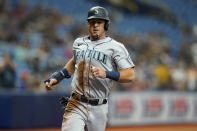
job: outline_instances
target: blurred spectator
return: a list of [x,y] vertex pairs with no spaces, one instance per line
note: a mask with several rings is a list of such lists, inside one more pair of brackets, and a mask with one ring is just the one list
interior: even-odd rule
[[22,1],[17,3],[16,8],[14,10],[14,16],[16,16],[16,18],[21,19],[23,19],[25,16],[27,12],[27,6],[24,0],[22,0]]
[[187,83],[186,87],[188,88],[188,91],[197,91],[197,70],[196,66],[192,65],[190,65],[190,66],[187,70]]
[[155,69],[154,74],[155,74],[155,78],[157,81],[157,88],[160,90],[167,90],[168,88],[168,84],[170,80],[170,70],[168,66],[162,63],[162,61],[160,61],[158,65]]
[[14,52],[15,60],[18,62],[27,62],[29,58],[30,54],[30,46],[28,41],[21,41],[18,46],[15,46],[17,47],[13,50]]
[[191,47],[190,43],[183,43],[180,48],[179,56],[179,60],[182,61],[184,61],[187,66],[192,64],[193,62],[193,58],[191,52]]
[[4,57],[2,65],[0,67],[0,84],[1,88],[8,89],[15,88],[16,80],[16,68],[14,62],[13,62],[11,57],[10,54],[5,54]]
[[28,82],[29,75],[30,75],[28,71],[26,70],[24,70],[20,75],[20,79],[18,87],[19,91],[23,91],[27,89],[29,85]]
[[171,75],[173,83],[174,86],[176,90],[182,91],[186,90],[186,84],[187,76],[186,67],[183,61],[178,61],[175,67],[172,68]]

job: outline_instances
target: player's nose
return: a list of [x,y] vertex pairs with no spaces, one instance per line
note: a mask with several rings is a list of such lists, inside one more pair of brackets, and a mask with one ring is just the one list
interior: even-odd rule
[[94,22],[93,25],[95,27],[99,26],[99,23],[98,22]]

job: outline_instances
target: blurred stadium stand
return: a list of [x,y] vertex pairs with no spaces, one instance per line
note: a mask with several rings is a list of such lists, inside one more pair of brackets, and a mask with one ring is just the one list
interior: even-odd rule
[[[197,2],[194,0],[149,0],[149,3],[145,0],[120,0],[118,4],[116,0],[97,1],[95,0],[72,0],[70,1],[64,0],[0,0],[0,93],[13,92],[17,94],[29,92],[38,93],[45,93],[43,82],[51,73],[62,68],[67,61],[72,57],[72,44],[75,38],[79,36],[83,36],[88,34],[87,30],[86,21],[87,12],[92,6],[99,5],[106,7],[109,11],[111,20],[109,34],[113,38],[123,43],[127,47],[136,66],[136,80],[131,84],[115,84],[113,90],[120,91],[161,91],[192,92],[197,91],[197,20],[196,11],[197,13]],[[70,85],[71,79],[60,82],[56,91],[57,95],[61,92],[68,95],[70,90]],[[1,107],[5,105],[4,99],[0,99]],[[1,112],[6,110],[0,109]]]

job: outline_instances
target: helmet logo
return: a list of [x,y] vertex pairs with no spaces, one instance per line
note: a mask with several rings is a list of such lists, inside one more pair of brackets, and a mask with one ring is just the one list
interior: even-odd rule
[[97,14],[100,12],[97,10],[96,9],[94,13]]

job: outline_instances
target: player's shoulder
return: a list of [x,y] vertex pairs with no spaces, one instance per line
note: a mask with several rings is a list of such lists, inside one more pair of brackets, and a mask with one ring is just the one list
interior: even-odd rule
[[111,39],[111,44],[112,44],[116,47],[124,47],[124,44],[120,42],[119,42],[116,40],[112,38]]
[[88,37],[86,36],[82,37],[79,37],[75,39],[73,45],[77,45],[82,44],[84,43],[84,39],[86,39]]

